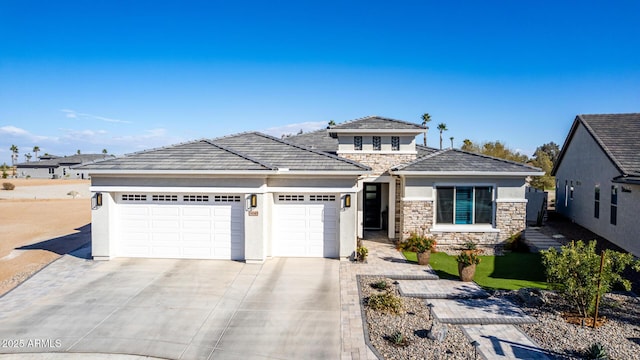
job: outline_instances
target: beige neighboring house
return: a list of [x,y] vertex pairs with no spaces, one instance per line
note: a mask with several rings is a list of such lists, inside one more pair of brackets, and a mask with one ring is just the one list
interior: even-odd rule
[[77,166],[115,158],[113,155],[97,154],[80,154],[78,155],[65,156],[43,155],[36,161],[32,161],[16,164],[18,178],[21,178],[58,179],[90,179],[86,171],[75,169],[72,168]]
[[556,179],[556,211],[562,215],[610,241],[636,256],[640,256],[640,221],[638,221],[640,212],[640,113],[628,114],[602,114],[578,115],[574,121],[552,172]]
[[453,149],[438,150],[416,144],[416,137],[427,130],[418,124],[376,116],[371,116],[338,124],[326,129],[281,139],[256,132],[243,133],[214,139],[200,140],[142,152],[79,167],[91,176],[93,197],[92,224],[92,254],[95,260],[122,257],[232,259],[250,262],[262,262],[271,257],[316,257],[347,258],[352,257],[358,240],[373,231],[383,232],[390,239],[403,239],[412,231],[422,231],[438,239],[438,246],[445,250],[471,240],[488,249],[500,248],[508,237],[526,227],[526,177],[544,174],[538,168]]

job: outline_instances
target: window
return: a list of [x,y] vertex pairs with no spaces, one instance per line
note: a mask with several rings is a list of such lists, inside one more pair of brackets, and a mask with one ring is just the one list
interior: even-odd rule
[[313,202],[322,202],[335,201],[335,195],[310,195],[310,196],[309,200]]
[[156,194],[152,195],[152,201],[163,202],[176,202],[178,199],[177,195],[154,195]]
[[570,193],[570,195],[569,196],[572,201],[573,199],[574,192],[574,188],[573,179],[570,183],[570,189],[569,187]]
[[362,136],[355,136],[354,139],[354,150],[362,150]]
[[55,172],[55,168],[48,168],[48,173],[50,174],[54,174]]
[[381,137],[379,136],[373,136],[373,150],[376,151],[380,151],[381,149]]
[[398,136],[392,136],[391,141],[392,152],[393,151],[399,151],[400,149],[400,141]]
[[63,168],[63,175],[67,176],[66,175],[66,168]]
[[297,201],[304,201],[305,199],[304,195],[279,195],[278,197],[278,201],[294,202]]
[[595,218],[599,218],[600,212],[600,185],[596,183],[594,191],[594,216]]
[[493,217],[492,187],[479,187],[461,186],[457,187],[437,187],[436,222],[442,224],[491,224]]
[[186,202],[208,202],[209,200],[209,196],[207,195],[183,195],[183,201]]
[[123,194],[120,198],[124,201],[145,201],[147,200],[147,196],[146,195],[136,194]]
[[610,220],[610,224],[615,225],[617,225],[617,214],[618,192],[618,187],[614,185],[615,186],[611,186],[611,199]]
[[215,195],[214,198],[214,202],[240,202],[240,195]]

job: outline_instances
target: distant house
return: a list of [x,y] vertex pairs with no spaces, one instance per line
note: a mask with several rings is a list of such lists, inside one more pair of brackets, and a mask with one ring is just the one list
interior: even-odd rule
[[137,153],[80,167],[91,175],[93,196],[92,219],[92,257],[105,260],[116,257],[234,259],[260,263],[271,257],[317,257],[346,258],[353,255],[358,238],[366,238],[371,230],[393,239],[403,239],[413,231],[420,231],[437,238],[439,248],[445,250],[471,240],[486,248],[500,248],[508,237],[524,229],[526,206],[525,191],[526,177],[544,174],[538,168],[453,149],[441,150],[419,146],[414,139],[427,130],[419,124],[375,116],[370,116],[335,125],[327,129],[282,139],[254,132],[196,141]]
[[556,210],[561,214],[639,257],[640,254],[640,113],[623,114],[578,115],[575,119],[552,172],[556,179]]
[[88,179],[88,175],[86,171],[73,169],[72,167],[91,163],[99,161],[116,158],[112,155],[98,154],[81,154],[77,155],[65,156],[45,155],[41,156],[38,161],[33,161],[21,163],[16,165],[18,177],[23,178],[30,177],[30,178],[53,179],[63,179],[67,178],[74,179]]

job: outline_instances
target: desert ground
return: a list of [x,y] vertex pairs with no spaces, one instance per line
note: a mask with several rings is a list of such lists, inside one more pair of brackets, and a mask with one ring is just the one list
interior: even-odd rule
[[[64,236],[76,233],[82,228],[87,229],[91,221],[89,180],[1,179],[0,181],[15,184],[15,190],[0,190],[0,295],[5,293],[54,260],[82,245],[77,238]],[[72,191],[78,192],[75,198],[67,194]]]

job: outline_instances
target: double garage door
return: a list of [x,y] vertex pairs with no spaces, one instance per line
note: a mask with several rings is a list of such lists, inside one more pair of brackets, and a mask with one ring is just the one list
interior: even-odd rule
[[229,259],[240,260],[244,259],[244,214],[243,210],[244,196],[232,194],[126,194],[117,194],[118,210],[118,232],[117,255],[123,257],[217,259]]
[[339,243],[338,239],[339,223],[339,196],[335,194],[274,194],[273,246],[272,250],[273,256],[292,257],[329,257],[336,258],[339,254]]
[[[119,257],[168,258],[221,259],[244,260],[244,245],[244,195],[230,194],[153,194],[117,193],[118,238],[116,252]],[[274,194],[272,245],[272,255],[283,257],[339,257],[339,194]]]

